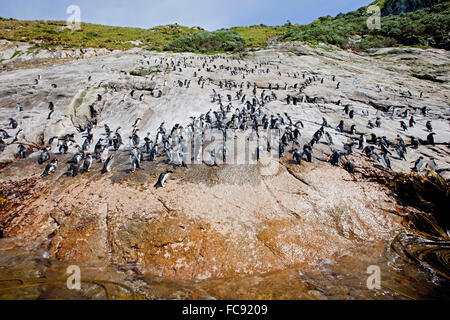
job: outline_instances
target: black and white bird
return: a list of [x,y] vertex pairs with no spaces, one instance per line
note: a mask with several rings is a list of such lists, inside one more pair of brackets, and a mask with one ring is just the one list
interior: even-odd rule
[[45,168],[43,174],[42,172],[41,177],[43,177],[47,176],[56,172],[58,164],[58,160],[57,159],[53,159],[49,164],[47,164]]
[[414,166],[412,170],[415,172],[420,172],[421,169],[424,164],[425,160],[424,162],[424,157],[422,156],[421,155],[417,161],[416,159]]
[[87,154],[84,159],[83,166],[83,173],[85,172],[89,172],[93,162],[93,158],[91,154]]
[[101,173],[104,174],[108,172],[111,172],[111,168],[112,164],[114,158],[113,155],[110,155],[106,160],[103,165],[103,167]]
[[40,156],[39,154],[38,163],[39,165],[43,165],[42,164],[50,159],[50,155],[49,151],[45,148],[43,149],[42,150]]
[[160,175],[157,182],[154,186],[154,188],[158,188],[157,189],[161,187],[165,188],[167,179],[169,178],[172,173],[173,175],[173,171],[169,170],[160,174]]

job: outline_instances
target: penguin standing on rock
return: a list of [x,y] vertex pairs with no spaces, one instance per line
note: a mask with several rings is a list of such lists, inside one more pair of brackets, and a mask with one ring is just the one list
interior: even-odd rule
[[170,176],[173,172],[174,171],[169,170],[164,172],[159,176],[159,178],[157,182],[153,187],[159,189],[157,188],[163,187],[164,189],[166,181]]
[[436,134],[432,132],[433,133],[431,133],[427,136],[427,140],[428,144],[433,145],[435,144],[434,135]]
[[23,159],[27,157],[27,155],[28,151],[26,147],[24,147],[21,143],[18,147],[20,159],[21,158]]
[[424,164],[424,157],[422,156],[421,155],[417,161],[416,161],[412,170],[417,173],[420,172],[421,169]]
[[113,159],[113,155],[110,155],[106,160],[104,163],[103,168],[101,172],[103,174],[108,173],[106,172],[111,172],[111,167],[114,157]]
[[41,153],[38,159],[38,164],[41,165],[45,162],[49,160],[50,158],[50,154],[48,150],[44,148]]
[[93,158],[91,154],[87,154],[84,160],[83,167],[83,173],[85,172],[89,172],[93,162]]
[[334,151],[332,156],[331,159],[331,164],[335,166],[338,166],[339,164],[340,156],[341,156],[339,151],[335,150],[337,151]]
[[298,151],[296,148],[293,154],[293,159],[294,159],[296,164],[299,165],[301,164],[302,156]]
[[136,170],[137,169],[143,170],[140,165],[140,159],[132,152],[129,153],[129,154],[131,166],[132,166],[131,173],[134,173]]
[[58,164],[58,160],[57,159],[53,159],[45,168],[43,174],[42,172],[41,177],[44,177],[56,172]]
[[10,129],[16,129],[18,125],[17,121],[12,118],[9,118],[9,123]]
[[345,166],[345,168],[349,173],[354,174],[355,172],[355,168],[354,164],[352,160],[351,160],[347,161],[347,162]]

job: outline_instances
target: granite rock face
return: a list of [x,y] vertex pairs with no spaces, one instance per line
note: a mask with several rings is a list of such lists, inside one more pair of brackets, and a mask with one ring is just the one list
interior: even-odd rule
[[[78,129],[92,120],[92,107],[97,113],[98,124],[93,130],[95,142],[104,133],[103,125],[108,124],[114,130],[121,126],[122,138],[127,139],[137,118],[142,118],[139,126],[142,137],[149,131],[153,136],[163,120],[169,129],[177,123],[186,125],[190,118],[217,109],[217,103],[211,103],[212,88],[225,95],[235,93],[218,87],[219,81],[256,82],[258,93],[279,82],[278,99],[265,105],[267,114],[288,113],[294,121],[303,121],[302,144],[307,143],[326,117],[335,148],[358,137],[347,132],[354,123],[358,132],[371,132],[394,141],[399,134],[408,144],[411,136],[426,140],[425,122],[431,119],[436,135],[436,146],[421,145],[418,150],[407,152],[405,161],[391,157],[393,171],[411,172],[412,163],[421,155],[435,158],[439,168],[448,167],[449,117],[449,56],[447,51],[390,48],[364,53],[310,47],[304,44],[294,43],[249,54],[243,61],[227,57],[219,58],[213,63],[235,67],[265,63],[270,73],[259,72],[243,77],[218,68],[208,72],[202,69],[203,60],[192,54],[155,53],[137,50],[111,53],[107,55],[0,73],[0,124],[13,137],[20,127],[19,141],[27,146],[30,155],[25,159],[17,159],[17,144],[8,145],[0,155],[2,166],[0,173],[0,226],[6,239],[14,239],[15,246],[28,248],[30,254],[45,253],[51,261],[101,268],[132,266],[136,274],[172,280],[194,281],[257,275],[296,269],[314,273],[318,266],[334,264],[349,256],[361,258],[345,269],[364,273],[367,260],[387,265],[389,258],[386,249],[401,226],[401,213],[412,209],[401,206],[385,185],[378,182],[392,178],[392,172],[375,165],[358,151],[347,157],[354,161],[358,173],[352,175],[342,166],[330,165],[331,147],[322,142],[316,146],[312,163],[294,164],[290,152],[277,163],[277,170],[271,175],[261,175],[261,165],[223,165],[211,168],[205,165],[194,165],[176,169],[165,188],[153,189],[159,174],[170,167],[162,157],[154,162],[143,161],[144,170],[130,174],[126,146],[118,154],[111,173],[101,174],[102,163],[94,163],[90,172],[72,178],[65,175],[71,155],[55,155],[60,161],[58,172],[50,177],[39,178],[44,168],[36,163],[39,152],[51,137],[74,133],[77,145],[84,142]],[[400,130],[401,111],[428,106],[429,117],[416,116],[417,125],[406,132]],[[189,63],[180,73],[158,63],[161,57]],[[375,119],[376,110],[383,111],[382,128],[367,129],[367,121]],[[293,85],[304,82],[302,75],[319,78],[300,93]],[[297,96],[302,102],[295,106],[286,104],[286,95]],[[320,293],[301,283],[301,290],[316,298]],[[133,76],[133,71],[152,67],[152,73],[142,76]],[[345,104],[356,111],[352,120],[342,111]],[[19,127],[13,130],[7,128],[8,118],[17,119]],[[334,129],[341,119],[345,120],[345,133],[339,133]],[[55,111],[47,121],[49,101],[55,103]],[[400,110],[392,120],[389,112],[391,105]],[[178,86],[179,81],[193,80],[189,88]],[[216,297],[230,298],[230,292],[215,292]],[[197,83],[201,75],[206,81],[203,88]],[[21,103],[24,110],[17,112],[16,103]],[[426,74],[435,80],[419,79]],[[248,291],[244,297],[258,296]],[[369,110],[369,116],[363,116],[362,110]],[[233,105],[241,107],[240,102],[232,100]]]

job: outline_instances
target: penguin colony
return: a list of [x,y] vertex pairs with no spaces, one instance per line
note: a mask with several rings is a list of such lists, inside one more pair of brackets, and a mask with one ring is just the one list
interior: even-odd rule
[[[331,155],[328,160],[333,166],[341,166],[350,173],[355,173],[355,163],[347,156],[358,153],[386,170],[392,170],[391,161],[406,161],[405,154],[417,152],[420,145],[435,146],[437,133],[433,130],[433,119],[427,107],[417,108],[411,106],[401,111],[392,106],[386,110],[368,108],[361,110],[356,110],[347,105],[336,104],[342,108],[342,119],[337,123],[330,123],[324,116],[314,124],[307,123],[301,119],[294,119],[287,113],[273,113],[265,107],[274,101],[299,108],[305,103],[312,103],[303,92],[308,86],[330,84],[337,90],[342,90],[343,84],[336,76],[325,78],[305,72],[289,72],[285,75],[291,79],[291,83],[268,82],[263,85],[246,80],[249,76],[258,74],[271,78],[283,75],[276,63],[258,63],[253,65],[246,61],[233,59],[239,66],[231,66],[232,58],[220,55],[173,58],[164,57],[153,59],[144,55],[140,63],[149,65],[153,64],[169,72],[190,73],[191,78],[170,83],[166,80],[150,93],[153,98],[162,98],[164,88],[170,85],[188,90],[193,85],[210,91],[212,107],[207,113],[187,118],[185,123],[167,128],[165,122],[160,123],[157,132],[140,134],[142,119],[138,118],[127,128],[110,128],[106,122],[98,126],[99,111],[91,107],[92,120],[76,132],[68,132],[62,136],[51,137],[40,150],[37,159],[38,164],[43,167],[42,178],[62,170],[72,177],[91,171],[94,163],[101,163],[101,172],[105,174],[114,170],[114,163],[118,153],[126,152],[129,158],[130,174],[142,169],[161,158],[174,167],[186,166],[199,157],[199,152],[188,154],[188,142],[203,145],[206,130],[214,129],[222,131],[224,142],[234,138],[241,133],[250,131],[249,140],[259,140],[256,149],[251,151],[258,161],[262,153],[270,152],[276,147],[279,158],[286,157],[300,166],[303,161],[312,162],[315,148],[320,142],[329,146]],[[0,154],[9,145],[17,145],[17,156],[22,160],[31,154],[29,146],[21,141],[20,136],[23,130],[18,120],[10,117],[0,130]],[[417,160],[409,164],[411,171],[419,173],[426,169],[442,174],[449,170],[439,166],[433,157],[426,158],[418,152]],[[212,167],[226,162],[228,149],[224,145],[210,152],[200,160],[204,164]],[[398,120],[398,136],[392,141],[385,136],[378,136],[371,130],[383,127],[383,119]],[[279,143],[273,144],[269,141],[259,139],[264,130],[276,130],[280,138]],[[214,71],[220,71],[240,80],[228,80],[212,81],[206,74]],[[367,124],[365,130],[358,132],[354,124],[349,128],[346,122],[356,117],[366,118]],[[126,103],[127,99],[144,99],[144,94],[137,95],[135,89],[122,95],[120,103]],[[408,129],[422,125],[426,135],[422,137],[408,136]],[[154,188],[164,187],[168,178],[173,171],[162,172]],[[338,146],[332,139],[338,134],[346,134],[348,141]],[[48,104],[47,120],[51,120],[57,106],[52,100]],[[318,127],[313,136],[304,135],[305,124]],[[74,155],[68,163],[58,162],[58,156],[69,153]],[[24,112],[24,108],[19,102],[16,107],[18,115]],[[101,127],[103,132],[96,137],[93,131]],[[42,78],[39,74],[33,84],[38,85]],[[91,85],[94,81],[91,74],[87,80]],[[76,144],[76,138],[81,138],[82,144]],[[99,94],[96,101],[102,101],[103,97]],[[57,84],[51,83],[52,88],[58,88]],[[381,87],[377,84],[377,91],[381,92]],[[124,131],[131,134],[122,137]]]

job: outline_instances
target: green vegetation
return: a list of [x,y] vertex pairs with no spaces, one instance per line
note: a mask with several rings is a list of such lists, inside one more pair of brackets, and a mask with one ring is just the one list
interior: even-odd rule
[[[33,43],[40,48],[50,49],[60,46],[67,48],[88,48],[88,47],[125,50],[134,47],[141,47],[154,51],[170,50],[178,52],[185,51],[207,53],[233,51],[240,51],[246,48],[265,48],[271,40],[284,41],[304,41],[316,46],[320,43],[359,50],[391,46],[414,46],[450,49],[449,35],[450,31],[450,1],[432,7],[403,14],[382,16],[380,30],[369,30],[366,24],[369,15],[366,7],[345,14],[341,13],[334,17],[328,16],[322,17],[307,25],[294,25],[289,22],[282,26],[273,26],[259,25],[244,27],[234,27],[228,30],[221,30],[213,32],[206,32],[199,27],[191,28],[176,25],[160,26],[148,29],[113,27],[82,23],[80,30],[74,31],[67,29],[65,22],[51,21],[24,21],[0,18],[0,39]],[[373,3],[383,8],[388,0],[378,0]]]
[[[446,2],[433,7],[404,14],[384,16],[381,20],[381,30],[368,30],[366,23],[369,16],[366,12],[366,6],[355,11],[339,15],[335,18],[329,17],[322,17],[308,25],[302,26],[291,26],[288,30],[281,38],[285,41],[323,42],[340,46],[341,47],[351,47],[355,49],[362,49],[401,45],[410,46],[430,46],[450,50],[450,45],[448,35],[450,31],[450,3]],[[352,42],[348,39],[353,36],[360,36],[363,40]]]
[[256,25],[258,26],[242,27],[234,27],[229,30],[235,31],[241,35],[244,39],[247,47],[255,48],[256,47],[266,47],[268,41],[272,38],[278,38],[280,34],[286,31],[285,27],[281,26],[275,27],[270,27],[263,25]]
[[[159,47],[171,42],[181,37],[199,32],[201,32],[201,28],[189,28],[177,25],[160,26],[145,30],[146,29],[104,26],[93,24],[82,23],[80,30],[72,31],[66,28],[66,22],[60,21],[23,21],[12,19],[5,19],[0,17],[0,39],[33,43],[43,48],[53,48],[57,46],[61,46],[67,48],[104,48],[112,50],[116,49],[125,50],[138,46],[145,47]],[[140,41],[140,45],[132,42]]]
[[20,50],[16,50],[13,54],[10,59],[12,59],[16,57],[17,56],[22,53]]
[[246,46],[245,40],[235,31],[223,30],[211,32],[204,32],[186,36],[176,40],[164,46],[164,50],[178,52],[198,52],[202,53],[215,52],[238,52],[244,50]]

